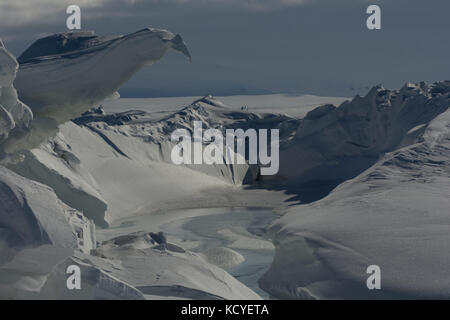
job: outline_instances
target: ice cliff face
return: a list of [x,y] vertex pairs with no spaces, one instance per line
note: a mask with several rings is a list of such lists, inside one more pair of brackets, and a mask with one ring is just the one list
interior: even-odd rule
[[[61,33],[38,40],[19,57],[20,65],[14,84],[21,98],[33,111],[36,118],[27,134],[3,145],[3,149],[9,153],[38,146],[43,140],[57,133],[57,125],[73,119],[105,99],[117,96],[116,90],[128,80],[140,69],[161,59],[168,50],[172,49],[180,52],[190,58],[189,52],[181,37],[165,30],[148,28],[125,36],[98,37],[91,33],[81,32]],[[12,117],[12,120],[0,109],[4,123],[2,131],[11,130],[14,126],[13,120],[20,119],[17,127],[28,125],[32,115],[23,104],[14,102],[17,98],[17,94],[9,89],[15,75],[11,78],[4,78],[5,95],[8,99],[8,105],[4,106]],[[14,58],[2,50],[2,68],[17,69],[17,63]]]
[[34,291],[39,291],[45,282],[47,276],[53,269],[57,265],[72,255],[77,250],[88,252],[95,247],[95,238],[92,224],[79,212],[70,208],[57,198],[53,190],[48,187],[17,175],[4,167],[0,166],[0,298],[16,298],[25,292]]
[[296,184],[313,180],[344,180],[355,176],[372,165],[385,153],[412,144],[419,140],[429,122],[440,114],[448,109],[450,101],[450,80],[429,85],[424,83],[416,84],[407,84],[399,90],[387,90],[379,86],[374,87],[365,97],[357,97],[350,101],[345,102],[339,107],[328,105],[322,106],[308,113],[305,118],[301,120],[293,139],[283,145],[280,154],[280,169],[279,176],[292,181]]
[[[50,174],[45,177],[58,182],[44,185],[20,176],[0,165],[0,298],[8,299],[15,298],[120,298],[143,299],[143,294],[128,284],[107,274],[102,270],[88,263],[81,261],[78,255],[88,255],[96,246],[94,223],[85,218],[84,214],[68,206],[73,196],[86,204],[88,213],[99,211],[97,215],[91,215],[100,225],[106,205],[96,193],[96,186],[91,184],[93,180],[70,150],[70,146],[55,138],[50,146],[53,153],[69,168],[76,173],[71,176],[76,178],[58,181],[58,163],[53,161],[56,174]],[[34,146],[38,145],[56,133],[58,124],[82,113],[98,102],[115,94],[117,88],[143,66],[154,63],[171,48],[177,50],[191,58],[180,36],[176,36],[165,30],[145,29],[127,36],[102,38],[81,33],[59,34],[38,41],[20,57],[21,67],[18,75],[19,66],[13,55],[8,52],[0,41],[0,159],[2,163],[12,165],[17,162]],[[79,265],[83,271],[86,288],[81,296],[70,295],[65,287],[66,267],[72,264]],[[35,158],[33,180],[45,180],[41,174],[49,173],[42,169],[43,165]],[[36,113],[34,120],[32,110],[20,101],[13,83],[19,88],[21,98],[28,101]],[[53,190],[46,185],[53,185],[59,190],[58,194],[76,194],[63,197],[65,202],[59,199]],[[85,193],[97,195],[94,202],[88,197],[82,198]],[[20,149],[24,154],[16,153]]]
[[147,28],[134,33],[123,36],[97,37],[93,34],[79,33],[68,33],[58,34],[38,40],[19,57],[20,66],[15,83],[17,89],[22,100],[30,106],[37,116],[55,119],[59,124],[79,116],[85,111],[112,95],[141,68],[146,65],[150,65],[162,58],[169,49],[173,49],[182,53],[190,58],[188,50],[180,36],[165,30]]
[[[25,291],[38,291],[44,283],[47,275],[56,265],[71,255],[76,248],[82,248],[88,252],[95,243],[90,237],[91,233],[81,234],[91,225],[82,215],[71,209],[58,199],[50,188],[19,176],[0,165],[0,298],[13,298]],[[8,139],[27,130],[33,117],[29,108],[19,101],[13,84],[18,66],[16,59],[10,54],[0,41],[0,143],[4,143]],[[72,225],[69,220],[73,221]]]
[[18,99],[18,96],[13,84],[18,68],[18,64],[14,56],[8,52],[0,39],[0,143],[4,142],[12,134],[19,134],[25,131],[29,128],[33,115],[30,109]]
[[[349,161],[347,166],[354,166],[360,156],[376,157],[375,163],[366,170],[361,165],[352,172],[357,176],[341,184],[326,197],[314,203],[294,206],[272,226],[271,233],[276,245],[276,256],[270,269],[260,281],[262,287],[276,297],[292,299],[328,299],[431,298],[448,299],[450,285],[447,274],[450,264],[448,253],[450,208],[448,197],[450,189],[450,81],[430,85],[408,85],[397,91],[387,91],[379,87],[375,88],[364,98],[358,98],[337,108],[323,107],[315,110],[306,117],[311,120],[300,126],[297,132],[298,143],[305,149],[306,156],[297,147],[299,167],[314,151],[319,164],[330,164],[334,161]],[[371,264],[381,267],[381,290],[367,290],[366,281],[369,276],[366,271]],[[305,144],[308,139],[318,142],[317,146]],[[304,175],[306,169],[302,168],[299,173]]]
[[240,164],[191,165],[177,166],[172,163],[171,152],[175,144],[170,139],[171,133],[180,127],[193,132],[193,121],[202,121],[204,130],[214,128],[223,131],[227,128],[261,128],[278,127],[282,122],[281,137],[292,131],[289,117],[283,115],[261,114],[234,111],[212,97],[206,97],[197,101],[177,112],[158,115],[148,114],[141,111],[132,111],[116,114],[106,114],[99,108],[86,113],[73,121],[60,126],[59,133],[38,148],[22,153],[23,159],[9,163],[8,167],[24,176],[51,186],[62,200],[77,209],[101,226],[130,214],[142,214],[165,203],[190,196],[193,198],[202,190],[214,187],[248,184],[253,183],[258,177],[258,167],[254,165]]

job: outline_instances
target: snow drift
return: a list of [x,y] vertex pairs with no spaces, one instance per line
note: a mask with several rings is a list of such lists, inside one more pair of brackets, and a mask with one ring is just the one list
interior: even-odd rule
[[[151,234],[143,231],[114,238],[104,242],[89,254],[77,252],[69,259],[60,264],[50,274],[47,281],[38,294],[29,293],[23,297],[28,298],[51,299],[134,299],[132,300],[177,298],[188,299],[236,299],[240,300],[255,299],[260,299],[259,296],[221,269],[208,263],[196,254],[171,243],[158,243],[152,239]],[[68,265],[76,265],[81,268],[82,286],[81,290],[70,291],[60,284],[65,282],[68,276],[65,272]]]
[[[207,262],[201,257],[172,243],[163,241],[159,243],[153,239],[160,240],[146,232],[139,232],[132,234],[118,237],[104,242],[93,253],[94,257],[87,258],[95,265],[99,265],[113,275],[131,284],[148,296],[159,296],[198,299],[237,299],[241,300],[254,299],[261,299],[258,295],[223,270]],[[106,262],[115,264],[110,266]]]
[[[447,244],[449,240],[450,204],[447,200],[450,190],[450,81],[430,85],[408,85],[397,91],[388,91],[376,87],[364,98],[358,98],[339,107],[321,107],[310,113],[297,132],[299,146],[292,146],[296,156],[293,160],[302,168],[296,171],[297,176],[306,176],[307,170],[318,165],[311,159],[316,159],[319,165],[330,164],[334,161],[349,161],[346,166],[353,166],[355,158],[363,156],[375,157],[375,164],[352,179],[340,185],[325,198],[309,205],[298,205],[289,209],[287,214],[273,225],[270,231],[276,245],[276,256],[270,269],[260,280],[261,287],[276,297],[292,299],[369,298],[439,298],[448,299],[450,283],[447,271],[450,267]],[[378,265],[381,269],[382,290],[368,290],[366,286],[368,265]],[[323,180],[328,175],[319,175]]]

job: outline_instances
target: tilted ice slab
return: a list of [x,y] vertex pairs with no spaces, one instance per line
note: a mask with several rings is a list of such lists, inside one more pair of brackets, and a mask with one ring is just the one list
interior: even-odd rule
[[[271,233],[276,245],[276,255],[270,269],[260,281],[262,288],[278,298],[443,298],[448,299],[450,284],[448,273],[450,262],[448,252],[450,216],[450,205],[448,198],[450,191],[450,96],[449,81],[426,87],[408,86],[397,92],[392,104],[377,104],[377,99],[383,91],[379,89],[369,94],[368,100],[375,109],[360,106],[362,114],[358,117],[355,108],[350,115],[355,119],[363,117],[359,122],[361,127],[350,126],[344,135],[345,122],[338,125],[333,119],[328,124],[310,131],[321,130],[324,137],[317,142],[325,142],[330,139],[332,131],[336,137],[348,137],[348,132],[361,132],[356,140],[344,140],[339,145],[349,156],[395,149],[387,153],[379,155],[380,159],[371,167],[356,177],[340,185],[325,198],[309,205],[298,205],[289,209],[287,214],[272,226]],[[378,265],[381,269],[381,290],[368,290],[366,284],[369,275],[365,272],[369,265]],[[364,119],[374,119],[373,114],[378,114],[376,126],[369,121],[362,126]],[[306,127],[298,131],[299,137],[306,137]],[[328,142],[329,149],[321,149],[329,154],[335,150]],[[358,99],[342,111],[362,101]],[[326,118],[315,123],[326,124]],[[317,109],[315,113],[320,114],[321,109]]]
[[72,255],[75,249],[88,252],[95,247],[94,226],[79,212],[70,208],[57,198],[53,190],[46,186],[19,176],[0,165],[0,298],[15,298],[25,292],[39,291],[46,280],[47,275],[52,271],[55,266]]
[[[112,276],[95,266],[84,261],[90,252],[96,248],[95,229],[94,224],[85,218],[82,213],[71,208],[58,199],[53,190],[46,186],[19,176],[5,168],[0,166],[0,299],[144,299],[143,294],[135,288],[121,280]],[[66,270],[69,265],[78,265],[81,270],[83,291],[75,291],[66,290],[67,275]]]
[[[165,30],[147,28],[131,34],[120,36],[99,37],[90,32],[73,32],[56,34],[37,41],[19,57],[20,65],[14,84],[22,101],[29,105],[35,115],[30,132],[4,144],[3,148],[9,155],[19,150],[27,150],[37,146],[46,139],[56,134],[57,130],[57,125],[79,116],[93,106],[106,99],[118,96],[117,89],[132,77],[143,66],[150,65],[162,58],[168,50],[173,49],[182,53],[190,58],[188,50],[181,37]],[[29,118],[27,113],[22,112],[24,121]]]
[[[33,115],[30,109],[18,99],[17,93],[13,85],[13,82],[16,76],[18,64],[14,56],[8,52],[0,39],[0,143],[4,142],[12,134],[27,130],[30,125]],[[0,148],[0,154],[2,151]]]
[[[18,299],[74,300],[145,300],[144,294],[128,283],[115,277],[107,272],[108,268],[102,269],[90,263],[89,259],[94,257],[84,253],[77,251],[73,255],[56,266],[48,276],[46,281],[39,292],[25,292],[18,296]],[[67,269],[70,266],[78,266],[80,270],[81,287],[80,290],[68,290],[66,284],[68,278]],[[112,266],[115,263],[104,260],[105,265]]]
[[54,119],[59,123],[64,122],[79,116],[85,111],[112,95],[141,68],[146,65],[150,65],[162,58],[169,49],[177,50],[190,58],[189,53],[181,37],[165,30],[147,28],[134,33],[123,36],[107,37],[97,37],[92,34],[80,33],[75,32],[58,34],[38,40],[19,57],[20,66],[15,83],[17,89],[22,100],[30,106],[36,115]]
[[[107,207],[107,202],[103,197],[95,180],[85,166],[75,154],[71,146],[67,143],[64,135],[60,131],[56,136],[52,138],[47,142],[42,144],[40,148],[22,152],[20,157],[15,161],[10,161],[7,166],[19,174],[28,178],[45,184],[53,188],[60,199],[70,206],[83,212],[84,215],[95,222],[98,226],[107,226],[104,217]],[[85,144],[94,137],[84,137],[78,143]],[[75,127],[74,123],[68,123],[67,126],[71,127]]]
[[[16,174],[0,165],[0,297],[6,299],[17,298],[31,292],[38,292],[46,281],[48,274],[60,263],[69,257],[77,250],[87,253],[96,246],[94,225],[79,212],[69,207],[59,199],[51,188],[25,178]],[[27,132],[30,127],[33,117],[31,110],[19,100],[13,84],[18,67],[15,57],[6,50],[0,40],[0,159],[5,160],[4,145]]]

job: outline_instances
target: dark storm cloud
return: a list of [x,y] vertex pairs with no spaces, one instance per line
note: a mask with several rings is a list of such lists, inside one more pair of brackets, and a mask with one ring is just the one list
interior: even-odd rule
[[[450,68],[448,55],[450,44],[446,39],[450,30],[450,2],[446,0],[392,0],[388,1],[340,0],[265,0],[261,1],[251,0],[110,0],[86,1],[46,0],[24,1],[0,0],[0,36],[15,54],[19,54],[35,39],[41,35],[65,30],[65,10],[68,4],[79,4],[82,9],[82,29],[94,30],[99,34],[122,34],[132,32],[147,26],[166,28],[174,32],[182,34],[189,46],[193,57],[191,64],[176,54],[171,54],[153,67],[142,70],[122,89],[122,94],[137,95],[175,95],[230,94],[277,92],[347,95],[365,91],[366,87],[381,83],[389,87],[396,87],[407,81],[433,81],[448,78]],[[365,25],[367,16],[365,10],[369,4],[379,4],[382,10],[382,29],[378,31],[368,31]]]

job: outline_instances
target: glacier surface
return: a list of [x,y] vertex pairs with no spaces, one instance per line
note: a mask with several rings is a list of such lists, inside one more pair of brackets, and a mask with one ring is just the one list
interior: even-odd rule
[[[379,87],[375,88],[364,98],[357,98],[338,107],[321,107],[308,114],[304,125],[300,125],[295,139],[286,151],[295,158],[289,158],[300,167],[290,177],[312,177],[306,173],[318,166],[325,175],[312,174],[319,179],[354,177],[342,183],[327,196],[319,201],[292,206],[283,217],[274,223],[270,231],[276,245],[276,255],[270,269],[260,280],[261,287],[276,297],[291,299],[404,299],[431,298],[448,299],[450,283],[447,272],[450,262],[447,248],[450,205],[448,198],[450,189],[450,81],[431,84],[407,85],[400,90],[387,91]],[[382,290],[368,290],[366,286],[367,267],[374,264],[381,268]],[[374,163],[355,166],[354,158],[371,157]]]
[[[158,60],[171,48],[191,58],[187,48],[180,36],[165,30],[147,28],[129,35],[100,37],[88,32],[61,33],[38,40],[16,60],[0,42],[0,298],[129,299],[178,298],[197,299],[260,299],[258,295],[217,266],[240,263],[243,258],[232,251],[216,247],[202,257],[179,244],[165,241],[156,243],[149,229],[96,241],[95,225],[108,235],[118,231],[109,224],[118,223],[129,216],[150,215],[156,233],[158,226],[181,218],[168,213],[170,209],[255,205],[278,207],[279,217],[268,230],[277,250],[271,267],[259,281],[261,287],[273,297],[295,299],[364,298],[448,298],[450,283],[446,271],[450,266],[450,257],[447,252],[450,175],[450,82],[407,84],[398,90],[387,90],[377,85],[364,97],[358,96],[339,105],[326,104],[315,108],[285,108],[266,107],[239,110],[209,96],[198,99],[179,110],[152,112],[134,110],[111,113],[95,106],[114,95],[119,87],[141,68]],[[261,177],[256,165],[173,165],[169,156],[173,146],[169,136],[175,129],[182,128],[192,132],[193,121],[202,121],[204,126],[222,131],[228,128],[280,129],[280,171],[275,177]],[[83,275],[83,291],[71,292],[64,287],[68,265],[79,265]],[[366,286],[366,267],[377,264],[382,270],[382,291],[369,291]]]

